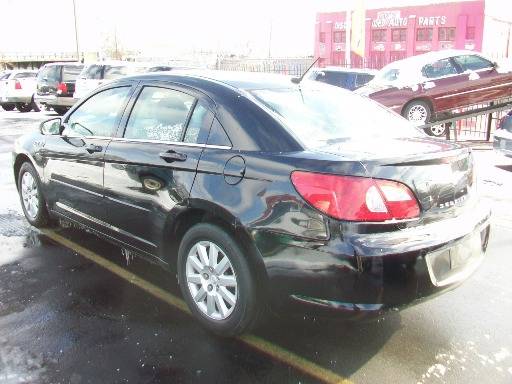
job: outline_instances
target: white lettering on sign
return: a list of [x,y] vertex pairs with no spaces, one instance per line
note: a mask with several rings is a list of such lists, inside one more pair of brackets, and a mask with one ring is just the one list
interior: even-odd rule
[[408,17],[401,17],[400,11],[382,11],[377,13],[377,18],[372,21],[372,27],[375,28],[400,27],[404,27],[407,26]]
[[434,16],[426,17],[420,16],[418,19],[418,25],[421,26],[427,26],[425,27],[434,26],[445,25],[447,20],[447,16]]
[[346,22],[342,21],[343,22],[335,22],[334,27],[335,31],[336,30],[346,29]]

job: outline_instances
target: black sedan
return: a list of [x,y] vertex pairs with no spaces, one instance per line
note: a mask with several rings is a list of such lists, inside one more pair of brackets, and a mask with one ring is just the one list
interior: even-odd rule
[[36,227],[48,226],[58,218],[70,220],[159,264],[176,274],[184,297],[195,317],[207,328],[221,335],[235,335],[253,326],[265,308],[356,318],[402,307],[455,287],[469,276],[481,263],[488,241],[490,212],[477,201],[471,151],[451,143],[426,137],[403,118],[368,99],[331,86],[305,80],[299,83],[284,76],[225,72],[192,71],[142,75],[118,80],[96,90],[73,107],[64,117],[42,123],[39,131],[18,139],[13,156],[13,169],[26,219]]

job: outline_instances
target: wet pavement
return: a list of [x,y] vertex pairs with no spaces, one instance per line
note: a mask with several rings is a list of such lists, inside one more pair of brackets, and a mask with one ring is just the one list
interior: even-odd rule
[[[370,323],[352,323],[323,319],[308,319],[271,316],[253,336],[266,351],[241,339],[221,339],[206,332],[185,312],[145,290],[144,286],[153,285],[179,298],[175,277],[140,259],[127,259],[119,248],[72,227],[56,229],[59,235],[73,242],[64,246],[30,227],[22,216],[10,165],[12,143],[18,135],[36,127],[38,122],[52,114],[0,112],[0,383],[144,383],[193,382],[304,383],[345,379],[357,383],[511,383],[512,377],[512,162],[496,156],[490,151],[480,151],[475,155],[479,173],[479,191],[494,210],[493,226],[486,261],[470,280],[457,289],[435,299]],[[113,273],[114,267],[103,267],[93,260],[108,260],[110,265],[123,268],[127,275]],[[136,274],[143,283],[135,285],[128,273]],[[92,257],[85,257],[80,247],[86,248]]]

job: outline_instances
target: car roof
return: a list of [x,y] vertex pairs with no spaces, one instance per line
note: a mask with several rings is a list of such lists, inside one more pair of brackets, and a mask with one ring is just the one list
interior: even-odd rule
[[445,50],[435,51],[429,52],[422,54],[413,56],[400,60],[398,60],[387,65],[388,68],[395,66],[403,66],[407,65],[422,66],[435,61],[444,59],[456,56],[465,55],[477,55],[482,56],[482,54],[478,52],[466,50],[461,50],[447,49]]
[[227,71],[196,69],[175,69],[171,71],[165,71],[131,76],[120,79],[120,81],[129,79],[136,80],[150,80],[171,81],[191,79],[201,79],[217,83],[221,83],[232,88],[245,90],[268,89],[278,89],[295,88],[296,86],[291,80],[293,76],[256,72]]
[[378,71],[374,69],[351,68],[344,67],[328,66],[324,68],[314,68],[311,70],[324,72],[327,71],[338,72],[357,73],[366,74],[370,74],[375,75]]
[[46,66],[63,65],[69,65],[78,66],[82,66],[85,64],[78,62],[50,62],[52,63],[48,63],[44,64],[45,68]]

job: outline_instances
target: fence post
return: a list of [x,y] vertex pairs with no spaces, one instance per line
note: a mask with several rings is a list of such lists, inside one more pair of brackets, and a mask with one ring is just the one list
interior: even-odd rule
[[[488,116],[487,124],[486,137],[486,141],[489,142],[490,140],[491,131],[492,127],[492,119],[493,121],[492,113],[489,113]],[[491,107],[494,106],[494,102],[491,102],[490,105]]]

